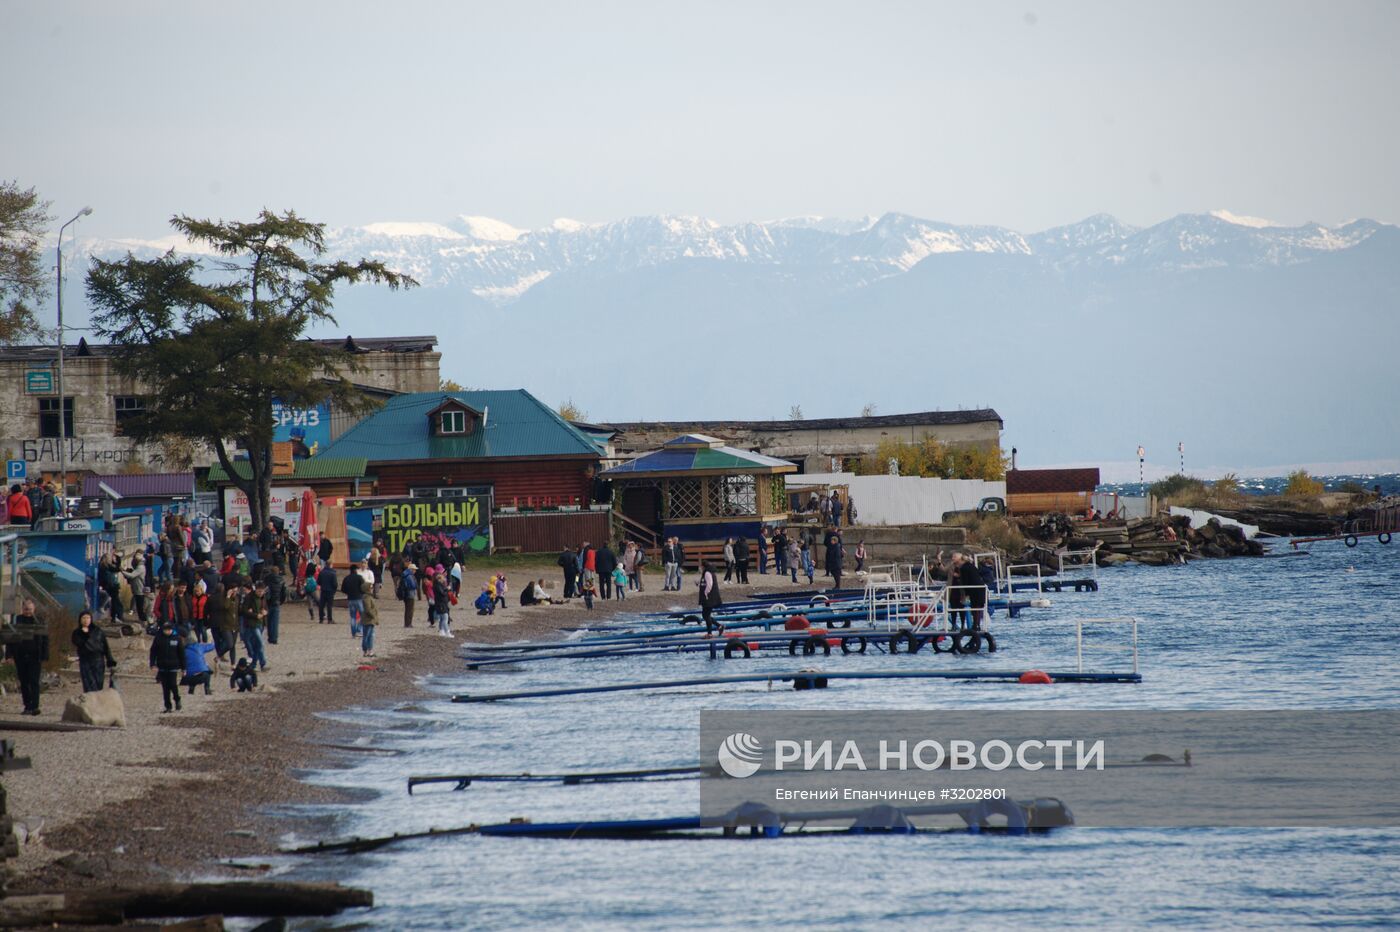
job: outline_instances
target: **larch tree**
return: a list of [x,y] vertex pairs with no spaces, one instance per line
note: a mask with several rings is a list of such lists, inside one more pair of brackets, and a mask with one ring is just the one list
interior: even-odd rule
[[[233,484],[247,496],[253,528],[261,528],[270,512],[274,403],[305,408],[328,402],[349,412],[368,411],[374,404],[344,376],[360,368],[350,347],[330,347],[304,337],[317,324],[334,324],[332,301],[337,285],[371,282],[397,289],[418,283],[375,260],[324,262],[324,224],[312,223],[290,212],[279,214],[265,210],[252,222],[211,221],[175,216],[170,224],[210,258],[181,257],[173,250],[155,259],[94,260],[86,280],[95,333],[115,346],[114,367],[148,391],[144,412],[123,423],[123,431],[140,443],[182,438],[211,446]],[[247,451],[248,475],[235,469],[235,450]]]

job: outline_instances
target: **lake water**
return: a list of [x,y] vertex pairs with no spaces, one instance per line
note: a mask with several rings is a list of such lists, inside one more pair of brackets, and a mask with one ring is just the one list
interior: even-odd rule
[[[299,808],[296,815],[334,816],[333,835],[374,835],[505,819],[636,818],[696,813],[697,781],[581,786],[503,784],[404,792],[408,774],[592,770],[693,765],[697,757],[699,709],[1197,708],[1400,709],[1400,543],[1386,547],[1371,541],[1351,550],[1332,542],[1296,558],[1208,561],[1170,568],[1125,567],[1102,570],[1100,593],[1051,595],[1053,608],[994,622],[1003,650],[992,656],[854,655],[819,659],[833,669],[880,669],[898,665],[1073,669],[1075,617],[1138,616],[1142,685],[1061,685],[1033,687],[936,681],[833,682],[827,691],[800,692],[757,685],[468,705],[449,703],[455,694],[795,668],[789,657],[711,663],[704,655],[543,662],[508,671],[440,677],[428,683],[437,698],[400,710],[354,710],[334,717],[363,727],[373,746],[402,750],[402,756],[354,756],[348,769],[318,770],[307,779],[372,795],[359,805]],[[336,920],[399,929],[501,928],[653,928],[898,926],[1133,926],[1156,922],[1185,928],[1299,925],[1388,925],[1400,922],[1400,830],[1273,829],[1143,830],[1073,828],[1038,837],[942,835],[686,841],[525,840],[466,837],[410,843],[369,854],[298,861],[290,876],[369,886],[378,904],[372,913]],[[1121,669],[1127,658],[1086,654],[1086,669]],[[307,841],[304,823],[290,828]]]

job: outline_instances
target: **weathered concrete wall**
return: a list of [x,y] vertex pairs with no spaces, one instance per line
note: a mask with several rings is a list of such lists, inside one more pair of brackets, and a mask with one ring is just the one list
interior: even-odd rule
[[734,446],[801,463],[806,472],[829,472],[832,467],[832,456],[841,460],[872,454],[884,441],[918,442],[931,436],[944,443],[961,445],[970,444],[993,448],[1000,443],[1000,422],[989,420],[967,424],[856,427],[832,429],[752,429],[740,426],[709,423],[683,424],[631,425],[614,441],[619,455],[626,455],[655,449],[681,432],[692,429],[715,436]]
[[[140,446],[118,434],[114,397],[143,394],[141,387],[113,373],[108,356],[65,357],[65,393],[73,399],[73,437],[66,440],[41,437],[39,398],[57,398],[57,393],[33,394],[26,392],[26,373],[31,370],[49,370],[52,358],[0,359],[0,455],[28,461],[30,472],[54,473],[59,469],[60,443],[66,444],[69,469],[73,474],[115,472],[133,462],[153,471],[169,468],[159,446]],[[433,391],[439,386],[440,352],[401,353],[374,351],[357,356],[362,370],[345,372],[346,377],[357,384],[402,392]],[[211,449],[196,452],[195,467],[209,466],[215,458]],[[332,412],[333,424],[338,413]]]
[[966,529],[959,527],[944,527],[925,525],[886,526],[859,526],[844,528],[842,533],[847,555],[847,571],[854,569],[854,550],[863,539],[868,553],[867,566],[895,563],[919,563],[926,554],[932,563],[941,550],[952,550],[965,547]]

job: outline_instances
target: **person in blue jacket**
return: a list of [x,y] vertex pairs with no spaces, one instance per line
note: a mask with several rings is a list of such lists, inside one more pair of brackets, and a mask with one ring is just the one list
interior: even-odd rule
[[[206,695],[211,694],[211,682],[213,674],[206,659],[206,655],[215,651],[215,644],[187,638],[185,646],[185,673],[179,683],[188,687],[188,694],[193,696],[196,686],[202,685]],[[217,666],[217,657],[214,662]]]

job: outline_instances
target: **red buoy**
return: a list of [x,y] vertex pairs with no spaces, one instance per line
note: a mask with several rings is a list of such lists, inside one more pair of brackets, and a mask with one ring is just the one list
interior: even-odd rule
[[1052,684],[1053,680],[1048,674],[1040,670],[1032,670],[1022,673],[1017,681],[1022,684]]
[[806,616],[799,614],[788,618],[784,623],[784,630],[805,630],[809,628],[810,623]]

